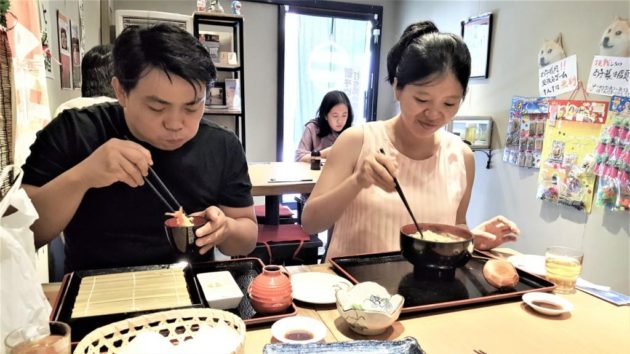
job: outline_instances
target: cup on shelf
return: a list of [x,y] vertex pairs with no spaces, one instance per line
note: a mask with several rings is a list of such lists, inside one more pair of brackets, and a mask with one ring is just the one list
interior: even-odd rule
[[575,292],[576,281],[581,273],[584,253],[579,250],[567,247],[557,246],[548,247],[545,253],[545,264],[546,276],[548,280],[556,284],[555,292],[561,294],[570,294]]

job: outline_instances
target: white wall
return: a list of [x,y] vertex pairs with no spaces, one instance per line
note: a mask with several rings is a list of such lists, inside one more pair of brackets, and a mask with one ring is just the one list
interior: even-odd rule
[[[590,216],[569,207],[552,205],[535,199],[538,170],[520,168],[501,162],[502,148],[505,142],[507,117],[511,97],[515,95],[534,96],[538,95],[537,66],[537,53],[544,39],[551,39],[561,31],[565,50],[568,55],[577,55],[578,77],[586,83],[592,59],[598,52],[598,43],[605,29],[615,16],[630,17],[629,1],[546,1],[542,2],[524,1],[481,2],[445,1],[407,1],[399,8],[397,32],[401,32],[408,23],[431,18],[442,31],[459,33],[461,19],[491,11],[494,15],[489,79],[471,81],[469,95],[460,111],[460,115],[490,115],[497,123],[492,137],[494,152],[491,169],[485,170],[485,155],[476,152],[477,176],[468,215],[469,224],[474,225],[496,214],[503,214],[517,222],[522,232],[522,238],[512,246],[523,253],[543,254],[546,245],[559,244],[582,248],[585,253],[583,277],[591,281],[609,285],[619,291],[630,294],[630,218],[627,213],[613,213],[594,207]],[[609,97],[592,96],[593,99],[609,100]]]
[[[278,10],[276,5],[242,1],[242,13],[244,17],[245,82],[246,150],[247,157],[249,162],[275,161],[276,157],[277,117],[277,87],[278,83],[277,60],[277,34]],[[129,9],[148,10],[179,13],[190,15],[193,11],[196,4],[196,0],[167,1],[114,0],[114,9]],[[381,57],[386,56],[387,50],[393,43],[395,36],[391,34],[394,27],[393,10],[398,4],[392,1],[387,2],[372,0],[351,0],[345,2],[368,4],[384,6],[383,30],[385,43],[382,44]],[[393,108],[393,96],[389,87],[384,80],[386,74],[383,60],[380,68],[381,78],[379,83],[382,87],[378,99],[378,116],[389,116]],[[227,0],[220,0],[227,13],[231,2]]]
[[[57,27],[57,11],[59,11],[74,23],[79,23],[79,12],[78,1],[74,0],[70,1],[58,0],[39,0],[48,3],[51,34],[48,35],[50,39],[49,44],[54,57],[59,58]],[[85,29],[85,33],[83,53],[87,52],[91,48],[96,45],[100,44],[100,18],[100,5],[98,1],[92,0],[83,0],[84,12],[83,25]],[[60,71],[60,67],[53,62],[53,67],[54,79],[47,78],[47,87],[51,116],[60,104],[72,98],[78,97],[82,94],[80,88],[74,89],[61,89]]]

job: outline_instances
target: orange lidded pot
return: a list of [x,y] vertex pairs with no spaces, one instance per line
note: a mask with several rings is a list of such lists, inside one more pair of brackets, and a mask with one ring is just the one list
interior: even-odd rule
[[253,281],[249,284],[248,292],[252,306],[259,313],[269,314],[280,313],[287,309],[292,304],[292,288],[290,279],[290,275],[287,270],[283,267],[275,265],[268,265],[263,268],[262,273],[255,277]]

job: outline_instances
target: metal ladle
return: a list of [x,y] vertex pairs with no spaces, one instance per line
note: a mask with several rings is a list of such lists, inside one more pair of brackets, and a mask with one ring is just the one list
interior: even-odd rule
[[[415,225],[417,230],[420,234],[420,239],[423,239],[423,234],[415,217],[408,203],[404,194],[396,177],[393,176],[389,170],[385,167],[387,171],[393,179],[395,184],[395,188],[399,195],[406,208],[412,219]],[[384,149],[380,147],[379,151],[384,155],[386,155]]]

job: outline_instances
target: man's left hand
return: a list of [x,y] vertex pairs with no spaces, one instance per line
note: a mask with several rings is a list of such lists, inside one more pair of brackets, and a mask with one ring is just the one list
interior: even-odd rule
[[202,212],[194,213],[190,215],[205,217],[208,221],[206,224],[197,229],[195,233],[197,237],[196,244],[200,248],[199,253],[202,255],[206,253],[214,247],[222,243],[226,239],[227,235],[228,218],[222,210],[215,206],[211,206]]

